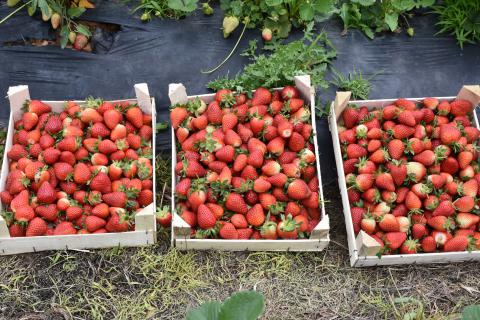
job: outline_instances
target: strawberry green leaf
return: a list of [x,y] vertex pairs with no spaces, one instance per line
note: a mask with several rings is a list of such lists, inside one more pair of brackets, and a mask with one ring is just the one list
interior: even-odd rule
[[461,319],[464,320],[471,320],[480,319],[480,305],[472,305],[465,307],[463,310]]
[[233,294],[230,298],[226,299],[221,308],[219,315],[218,320],[239,320],[256,319],[263,313],[265,306],[264,299],[263,295],[257,292],[253,291],[246,291]]
[[218,320],[218,314],[219,314],[222,303],[218,301],[209,301],[204,303],[200,306],[199,307],[188,312],[187,315],[186,320]]

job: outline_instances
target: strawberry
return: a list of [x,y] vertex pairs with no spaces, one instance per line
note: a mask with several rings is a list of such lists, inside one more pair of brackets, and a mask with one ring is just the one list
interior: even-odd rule
[[458,171],[459,167],[458,161],[453,157],[447,157],[446,159],[441,162],[441,169],[442,171],[453,175],[454,174]]
[[45,203],[49,204],[56,200],[56,196],[54,188],[52,187],[48,181],[44,181],[41,185],[37,192],[37,198],[39,202]]
[[50,106],[38,100],[32,100],[28,102],[28,108],[27,106],[28,111],[36,114],[39,116],[45,113],[49,113],[52,110]]
[[305,140],[302,135],[296,132],[293,132],[288,142],[288,146],[291,151],[298,152],[304,148],[305,144]]
[[98,172],[98,174],[94,176],[89,185],[90,185],[90,190],[97,191],[101,192],[103,194],[111,193],[112,189],[111,187],[112,183],[108,175],[103,172]]
[[404,110],[399,113],[397,117],[397,121],[401,124],[403,124],[411,127],[415,126],[416,122],[414,115],[411,111],[407,110]]
[[476,142],[480,135],[480,130],[474,127],[466,126],[464,129],[465,134],[468,143],[471,143]]
[[206,205],[202,204],[198,207],[197,212],[197,222],[200,228],[204,229],[208,229],[213,228],[216,224],[217,221],[214,214],[213,213]]
[[58,116],[53,114],[49,116],[47,122],[45,123],[44,130],[49,134],[55,134],[59,132],[62,128],[63,127],[62,122]]
[[295,221],[290,215],[285,218],[281,218],[283,219],[277,224],[277,234],[280,238],[287,239],[297,239],[298,237],[298,230],[296,221]]
[[405,201],[406,208],[412,211],[419,211],[422,206],[422,203],[418,196],[413,192],[411,191],[409,191],[406,196]]
[[81,207],[74,205],[73,206],[69,206],[66,210],[66,218],[71,221],[73,221],[82,217],[83,211],[83,210]]
[[348,159],[357,158],[363,157],[367,155],[367,150],[359,145],[357,144],[351,144],[347,146],[347,150],[346,152]]
[[402,99],[398,99],[393,103],[398,107],[400,107],[405,109],[411,111],[416,109],[416,106],[414,102],[406,99],[400,98]]
[[438,216],[434,216],[428,219],[427,220],[427,224],[432,228],[438,231],[447,231],[452,229],[456,226],[455,225],[454,221],[450,218],[446,218],[448,217],[440,215]]
[[41,236],[45,235],[46,232],[48,227],[46,222],[42,219],[38,217],[35,217],[29,222],[27,226],[25,235],[28,237],[37,236]]
[[227,163],[233,162],[235,155],[235,150],[231,145],[227,145],[222,147],[215,153],[216,158],[220,161]]
[[399,158],[403,156],[403,153],[405,149],[405,147],[402,141],[398,139],[394,139],[388,142],[388,152],[391,158],[394,159],[401,159]]
[[418,162],[411,161],[406,164],[407,170],[407,174],[410,179],[415,182],[417,182],[421,181],[424,177],[426,173],[426,169],[424,165]]
[[228,114],[223,115],[222,120],[222,129],[225,133],[230,130],[235,128],[238,122],[238,118],[235,114],[231,113],[226,113]]
[[10,237],[25,237],[25,229],[22,225],[18,224],[13,224],[9,226],[9,229]]
[[77,232],[75,228],[72,223],[67,221],[62,221],[64,222],[61,222],[55,227],[54,231],[54,235],[67,235],[76,234]]
[[293,124],[286,120],[284,120],[280,122],[277,127],[277,132],[280,137],[285,138],[285,139],[290,137],[292,135],[293,131]]
[[393,161],[386,164],[389,171],[396,186],[398,186],[402,185],[404,181],[407,176],[407,168],[406,166],[403,162]]
[[246,214],[248,210],[247,204],[245,202],[243,198],[240,194],[234,193],[230,193],[227,197],[226,199],[225,206],[228,210],[239,213]]
[[393,179],[390,173],[382,173],[376,176],[375,183],[377,187],[384,189],[388,191],[395,191],[395,187]]
[[233,214],[230,220],[233,225],[237,228],[246,228],[248,227],[248,223],[247,220],[243,214]]
[[143,126],[143,115],[142,110],[138,107],[132,107],[127,110],[125,114],[126,119],[131,123],[134,127],[139,128]]
[[451,144],[459,140],[461,136],[461,132],[458,128],[451,124],[445,124],[440,126],[440,138],[443,144]]
[[456,218],[457,226],[460,228],[464,229],[468,229],[475,225],[480,221],[480,217],[477,215],[469,213],[465,213],[461,212],[457,214]]
[[464,251],[468,248],[469,244],[469,239],[465,236],[456,236],[446,242],[443,249],[446,252]]
[[424,238],[421,243],[421,246],[424,252],[428,253],[435,252],[437,248],[437,244],[435,240],[432,236],[428,236]]
[[457,157],[458,163],[460,169],[464,169],[468,167],[472,161],[473,161],[474,157],[473,153],[469,151],[461,151],[458,155]]
[[25,112],[22,116],[23,126],[25,130],[29,131],[33,129],[37,124],[39,119],[37,114],[35,113],[29,112]]
[[277,235],[277,223],[270,221],[267,218],[267,220],[260,228],[260,234],[263,239],[275,240],[278,236]]
[[359,116],[358,111],[356,108],[349,106],[347,106],[344,110],[342,114],[342,118],[344,123],[347,128],[351,128],[354,127],[357,123],[359,119]]
[[180,164],[184,164],[183,168],[182,166],[182,174],[189,178],[198,178],[202,177],[206,175],[206,171],[202,165],[197,161],[192,160],[188,161],[186,160]]
[[369,189],[373,186],[374,182],[375,179],[373,174],[360,174],[357,176],[352,176],[351,178],[347,179],[347,183],[351,185],[356,189],[361,192],[365,191]]
[[98,137],[104,138],[109,136],[110,134],[110,130],[106,127],[104,123],[100,122],[97,122],[92,125],[90,129],[90,133],[93,138],[100,138]]
[[307,185],[304,181],[299,179],[295,179],[289,184],[287,189],[287,193],[289,197],[296,200],[300,200],[308,198],[310,196],[311,192]]
[[406,233],[402,232],[389,232],[385,234],[384,239],[386,245],[389,249],[394,250],[400,248],[405,241],[407,237]]
[[409,137],[413,135],[415,131],[416,130],[412,127],[401,124],[398,124],[393,127],[391,131],[392,131],[393,135],[396,139],[404,139]]
[[412,227],[412,237],[415,239],[422,239],[423,237],[428,235],[428,232],[425,225],[419,223],[415,223]]
[[113,141],[117,141],[115,140],[126,138],[127,134],[127,130],[125,126],[121,124],[117,124],[112,130],[110,134],[110,139]]
[[254,181],[253,190],[258,193],[263,193],[268,191],[269,189],[270,191],[271,186],[270,182],[269,182],[264,178],[260,177]]
[[106,221],[103,219],[99,217],[94,215],[90,215],[85,218],[85,225],[86,229],[90,232],[93,232],[98,230],[102,228],[106,225]]
[[103,118],[101,114],[96,110],[92,108],[88,107],[81,111],[80,116],[81,121],[85,123],[89,123],[93,122],[94,123],[103,121]]
[[102,198],[104,202],[113,207],[118,207],[122,208],[126,206],[127,200],[126,194],[123,192],[117,192],[119,191],[115,192],[103,194]]
[[170,227],[172,219],[172,215],[170,211],[168,206],[164,206],[162,209],[158,208],[155,214],[157,223],[164,227]]
[[264,161],[264,157],[263,153],[259,150],[254,150],[248,155],[247,162],[247,163],[255,168],[260,168],[262,165]]
[[370,235],[374,233],[376,228],[376,222],[374,218],[370,215],[366,215],[362,220],[361,218],[360,227],[361,229],[368,234],[370,234]]
[[242,239],[247,240],[251,238],[253,234],[253,229],[249,228],[239,228],[241,229],[237,229],[238,235],[238,239]]
[[17,161],[28,156],[28,153],[24,146],[18,144],[14,144],[11,148],[7,153],[7,156],[10,160]]
[[438,99],[428,97],[430,98],[425,98],[422,102],[426,108],[430,109],[431,110],[435,110],[437,107],[439,103]]
[[270,160],[263,165],[261,169],[263,174],[269,177],[276,175],[280,173],[282,167],[281,166],[278,162],[271,160]]
[[239,237],[238,231],[237,230],[233,224],[226,222],[220,229],[219,234],[222,239],[238,239]]
[[285,149],[285,140],[281,137],[277,137],[273,139],[269,141],[269,142],[267,145],[267,150],[271,153],[278,156],[279,155],[283,153]]
[[461,99],[457,99],[449,103],[451,108],[450,113],[455,116],[463,116],[468,114],[473,110],[473,106],[471,102],[467,100]]
[[448,217],[454,214],[455,212],[455,208],[451,201],[447,200],[443,200],[445,201],[441,201],[434,211],[432,215],[435,217],[438,216],[443,216]]
[[281,97],[284,101],[293,98],[297,98],[299,97],[299,93],[297,89],[293,86],[286,86],[281,90],[280,95]]
[[420,247],[420,245],[418,242],[418,240],[413,239],[409,239],[405,241],[400,248],[400,253],[403,254],[413,254],[417,253]]
[[473,197],[469,196],[464,196],[459,198],[453,202],[454,206],[458,211],[466,213],[471,212],[475,205],[475,201]]
[[14,213],[14,217],[16,221],[23,222],[27,222],[31,220],[35,217],[35,213],[32,207],[27,205],[21,206],[22,207],[17,207]]
[[385,214],[384,216],[380,218],[378,225],[383,231],[388,232],[396,232],[400,231],[399,228],[399,224],[396,217],[394,215],[390,214]]
[[253,94],[252,100],[252,104],[253,106],[260,105],[269,105],[272,99],[272,95],[270,91],[265,88],[261,87],[256,89],[256,90]]
[[73,178],[74,182],[81,185],[85,184],[89,181],[91,177],[91,173],[89,167],[85,164],[80,162],[75,165],[73,173]]
[[222,115],[222,110],[218,102],[219,101],[212,101],[212,102],[208,104],[206,112],[208,120],[209,123],[214,124],[220,124],[222,123],[223,113]]
[[63,162],[56,162],[53,167],[56,178],[62,181],[66,180],[71,178],[73,174],[73,168],[70,164]]
[[246,215],[247,222],[251,225],[257,227],[262,226],[265,220],[265,215],[261,204],[256,204],[250,209],[249,209]]

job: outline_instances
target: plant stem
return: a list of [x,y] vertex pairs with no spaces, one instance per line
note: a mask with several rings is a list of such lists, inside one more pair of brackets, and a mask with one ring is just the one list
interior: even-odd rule
[[0,21],[0,24],[4,23],[7,20],[16,13],[32,2],[32,0],[29,1],[16,9]]
[[216,67],[210,70],[205,71],[201,71],[201,73],[208,74],[212,73],[219,69],[222,65],[226,63],[235,51],[239,43],[242,38],[248,24],[248,21],[244,21],[244,26],[242,31],[235,45],[226,58]]

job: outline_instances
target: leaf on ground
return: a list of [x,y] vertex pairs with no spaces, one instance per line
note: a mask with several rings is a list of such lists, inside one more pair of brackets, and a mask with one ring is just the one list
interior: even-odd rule
[[222,307],[222,303],[218,301],[209,301],[204,303],[197,308],[188,312],[187,315],[186,320],[218,320],[218,316],[221,308]]
[[256,319],[263,313],[264,309],[264,299],[263,295],[257,292],[253,291],[245,291],[233,294],[232,296],[225,300],[219,314],[218,320],[252,320]]

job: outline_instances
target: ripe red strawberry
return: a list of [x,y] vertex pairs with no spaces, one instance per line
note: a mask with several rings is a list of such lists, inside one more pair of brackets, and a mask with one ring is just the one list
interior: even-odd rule
[[452,229],[456,226],[455,225],[454,221],[450,218],[446,218],[448,217],[440,215],[438,216],[434,216],[428,219],[427,220],[427,224],[432,228],[438,231],[447,231]]
[[7,155],[10,160],[17,161],[28,156],[28,153],[24,146],[19,144],[13,144],[11,148],[7,153]]
[[266,88],[260,87],[253,93],[252,101],[252,105],[254,106],[259,105],[269,105],[272,99],[272,95],[270,91]]
[[250,225],[258,227],[262,225],[265,221],[265,215],[261,204],[256,204],[247,212],[246,217],[247,221]]
[[220,229],[219,234],[222,239],[238,239],[239,237],[238,231],[237,230],[233,224],[226,222]]
[[59,116],[53,114],[49,116],[47,121],[44,127],[44,129],[47,133],[51,134],[55,134],[59,132],[62,128],[63,126]]
[[126,118],[134,127],[139,128],[143,126],[143,115],[142,110],[138,107],[131,107],[126,111],[125,116]]
[[467,125],[464,129],[465,134],[468,143],[471,143],[476,142],[480,135],[480,131],[477,128],[468,126]]
[[42,218],[36,217],[35,216],[28,224],[25,235],[28,237],[35,236],[43,236],[47,232],[47,228],[48,228],[47,224]]
[[438,216],[443,216],[448,217],[454,214],[455,212],[455,208],[451,201],[447,200],[443,200],[445,201],[441,201],[435,210],[434,210],[432,215],[435,217]]
[[385,214],[380,219],[378,225],[383,231],[388,232],[396,232],[400,231],[399,228],[399,224],[397,218],[392,214]]
[[428,253],[435,252],[437,248],[437,244],[435,240],[432,236],[428,236],[424,238],[421,243],[421,246],[424,252]]
[[414,115],[411,111],[407,110],[404,110],[399,113],[397,117],[397,121],[402,124],[412,127],[415,126],[416,122]]
[[95,109],[88,107],[81,111],[80,116],[81,121],[85,123],[89,123],[93,122],[94,123],[103,121],[103,116]]
[[213,228],[216,224],[217,221],[215,216],[211,210],[206,206],[206,205],[202,204],[198,207],[197,214],[197,222],[199,227],[203,229],[208,229]]
[[298,200],[306,199],[310,196],[311,192],[307,185],[304,181],[299,179],[295,179],[295,180],[291,182],[288,186],[287,191],[288,196],[293,199]]
[[382,164],[386,162],[389,156],[387,151],[384,149],[379,149],[370,155],[369,160],[377,164]]
[[231,145],[227,145],[222,147],[215,153],[216,158],[220,161],[227,163],[233,162],[235,155],[235,150]]
[[367,150],[359,145],[357,144],[351,144],[347,146],[346,154],[349,159],[356,158],[358,158],[363,157],[367,155]]
[[58,162],[54,164],[54,171],[56,178],[62,181],[69,179],[73,174],[73,168],[70,164],[63,162]]
[[235,128],[238,122],[238,117],[233,113],[228,113],[224,115],[223,114],[222,122],[222,126],[223,132],[227,132],[227,131]]
[[281,91],[280,96],[281,94],[281,97],[284,101],[293,98],[297,98],[299,97],[299,93],[297,89],[293,86],[285,86]]
[[31,220],[35,217],[35,214],[33,208],[27,204],[16,208],[14,213],[14,217],[16,221],[23,222],[27,222]]
[[412,127],[401,124],[397,124],[399,125],[395,125],[392,129],[393,136],[397,139],[404,139],[409,137],[413,135],[415,131],[416,130]]
[[[98,143],[98,151],[104,154],[109,155],[118,150],[117,145],[112,141],[108,139],[104,139],[106,140],[103,140]],[[117,142],[119,141],[121,140],[117,140]]]
[[105,203],[112,207],[117,207],[124,208],[127,202],[127,198],[125,193],[124,192],[120,192],[116,191],[118,192],[106,193],[108,194],[103,194],[102,198]]
[[474,158],[474,156],[472,152],[468,151],[461,151],[458,155],[457,157],[459,166],[460,169],[464,169],[468,167]]
[[22,116],[23,126],[25,130],[29,131],[33,129],[37,124],[39,119],[37,114],[35,113],[29,112],[25,112]]
[[293,132],[288,142],[288,146],[291,151],[298,152],[304,148],[305,144],[305,140],[302,135],[296,132]]
[[376,222],[374,218],[370,215],[366,215],[362,220],[361,218],[360,227],[361,229],[368,234],[370,234],[370,235],[374,233],[376,228]]
[[469,239],[465,236],[460,235],[454,237],[446,242],[443,249],[446,252],[464,251],[468,248],[469,244]]
[[94,215],[90,215],[85,218],[85,225],[86,229],[90,232],[94,232],[102,228],[106,225],[106,221],[103,219],[99,217]]
[[214,124],[220,124],[222,123],[223,113],[222,115],[222,110],[218,102],[219,101],[213,101],[208,105],[206,113],[207,114],[208,122]]
[[9,229],[10,237],[25,237],[25,229],[22,225],[18,224],[13,224],[9,226]]
[[347,106],[344,110],[342,114],[342,118],[346,127],[349,128],[350,128],[354,127],[357,123],[359,119],[359,114],[357,109],[351,106]]
[[202,177],[206,175],[206,171],[204,167],[197,161],[191,160],[189,161],[187,160],[182,163],[186,164],[182,167],[182,171],[185,176],[189,178],[198,178]]
[[445,124],[440,126],[440,138],[443,144],[451,144],[459,140],[461,136],[461,133],[459,129],[452,124]]
[[444,172],[448,173],[453,175],[454,174],[458,171],[459,167],[458,161],[453,157],[448,157],[442,161],[441,166],[441,171]]
[[392,139],[388,144],[388,152],[391,158],[394,159],[400,159],[401,156],[402,158],[405,148],[405,147],[402,141],[398,139]]
[[468,114],[473,110],[473,106],[471,102],[467,100],[463,99],[457,99],[449,103],[451,108],[450,113],[455,116],[463,116]]
[[412,237],[419,240],[428,235],[428,232],[425,225],[419,223],[415,223],[412,227]]
[[48,105],[38,100],[32,100],[28,102],[28,108],[27,106],[28,112],[32,112],[38,115],[39,116],[45,113],[47,113],[51,112],[51,107]]
[[100,193],[104,194],[109,193],[113,190],[112,189],[111,187],[112,183],[108,175],[103,172],[98,172],[96,176],[94,176],[89,185],[90,185],[90,190],[102,192]]
[[259,150],[254,150],[248,155],[247,162],[247,163],[255,168],[260,168],[262,165],[264,161],[264,157],[263,153]]
[[246,228],[248,227],[248,223],[246,218],[245,215],[241,214],[233,214],[230,220],[231,222],[235,227],[236,228]]
[[227,197],[226,199],[225,206],[228,210],[239,213],[246,214],[248,210],[247,204],[245,202],[243,198],[240,194],[234,193],[230,193]]
[[382,173],[376,176],[375,183],[377,187],[384,189],[388,191],[395,191],[395,187],[393,179],[390,173]]
[[[353,129],[349,129],[339,133],[339,139],[342,144],[349,144],[356,143],[357,140],[355,132]],[[371,139],[373,139],[372,137]]]
[[114,141],[125,138],[127,135],[127,129],[124,125],[120,124],[117,124],[112,130],[110,134],[110,138],[113,142]]
[[409,239],[405,241],[400,248],[400,253],[403,254],[413,254],[417,253],[420,248],[420,243],[419,245],[418,240],[413,239]]
[[66,221],[62,221],[64,222],[60,222],[55,228],[54,231],[54,235],[68,235],[75,234],[78,232],[77,231],[73,225],[72,222]]
[[267,145],[267,150],[271,153],[278,156],[279,155],[283,153],[285,148],[285,140],[281,137],[277,137],[273,139],[269,141],[269,142]]
[[85,184],[89,181],[91,177],[91,173],[89,167],[85,164],[80,162],[75,165],[73,173],[73,178],[74,182],[81,185]]
[[405,109],[411,111],[416,109],[416,106],[414,102],[406,99],[400,98],[402,99],[398,99],[393,103],[397,106]]
[[392,250],[396,250],[396,249],[400,248],[405,241],[407,237],[406,233],[400,232],[389,232],[385,234],[384,240],[387,247]]
[[418,196],[413,192],[411,191],[409,191],[406,196],[405,201],[406,208],[412,211],[417,211],[422,207],[422,203]]
[[406,165],[402,162],[393,161],[386,164],[389,171],[396,186],[398,186],[402,185],[404,181],[407,176],[407,169]]
[[473,197],[469,196],[463,196],[454,201],[454,206],[458,211],[466,213],[471,212],[475,205],[475,201]]
[[56,194],[54,189],[47,180],[41,184],[41,185],[37,192],[37,198],[39,202],[45,203],[49,204],[56,200]]
[[280,137],[285,138],[285,139],[290,137],[292,135],[293,131],[293,124],[290,122],[286,120],[284,120],[280,122],[277,127],[277,132]]
[[100,122],[96,122],[98,123],[93,124],[90,129],[90,133],[93,138],[100,138],[98,137],[104,138],[109,136],[110,134],[110,130],[106,127],[104,123]]

